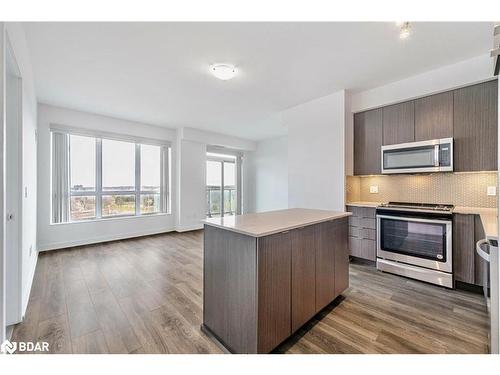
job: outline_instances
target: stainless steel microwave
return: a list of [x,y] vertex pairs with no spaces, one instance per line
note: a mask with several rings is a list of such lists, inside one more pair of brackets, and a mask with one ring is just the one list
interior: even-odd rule
[[444,172],[449,171],[453,171],[453,137],[433,140],[381,146],[381,160],[382,174],[409,173]]

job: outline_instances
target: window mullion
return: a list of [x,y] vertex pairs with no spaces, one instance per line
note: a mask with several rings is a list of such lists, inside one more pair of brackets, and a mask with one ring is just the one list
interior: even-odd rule
[[102,138],[96,138],[96,218],[102,218]]
[[224,161],[222,161],[221,164],[221,205],[220,203],[221,209],[221,217],[225,216],[224,197]]
[[141,148],[140,144],[135,144],[135,216],[140,215],[140,202],[141,176]]

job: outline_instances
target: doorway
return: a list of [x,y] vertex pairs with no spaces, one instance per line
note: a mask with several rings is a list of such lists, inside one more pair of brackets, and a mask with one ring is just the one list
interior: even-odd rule
[[240,172],[240,158],[235,155],[214,153],[208,152],[206,164],[206,217],[217,217],[232,216],[240,213],[241,209],[240,185],[239,180]]

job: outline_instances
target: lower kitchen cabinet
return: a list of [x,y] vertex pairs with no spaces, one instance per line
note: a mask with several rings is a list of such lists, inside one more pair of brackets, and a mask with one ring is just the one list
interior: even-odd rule
[[329,221],[307,225],[301,228],[288,230],[258,237],[234,232],[226,229],[206,224],[204,234],[204,301],[202,329],[214,337],[233,353],[267,353],[271,351],[342,293],[349,285],[348,218],[343,216]]
[[353,214],[349,218],[349,247],[350,255],[356,257],[374,261],[376,260],[376,221],[375,217],[376,213],[376,209],[371,207],[364,207],[348,206],[346,210]]
[[291,278],[291,237],[290,232],[284,232],[260,238],[258,242],[258,266],[257,273],[259,289],[257,305],[258,307],[258,325],[257,330],[259,333],[257,340],[257,352],[264,353],[271,351],[276,345],[284,340],[291,335],[291,286],[290,282]]
[[484,232],[479,215],[469,214],[453,214],[453,268],[454,280],[465,283],[482,286],[482,275],[484,263],[477,253],[475,248],[476,242],[485,237]]
[[349,256],[347,238],[347,219],[339,219],[297,229],[291,231],[291,321],[292,333],[298,329],[332,301],[348,287],[348,268]]
[[330,222],[333,227],[332,231],[333,235],[332,241],[334,245],[334,264],[335,268],[334,275],[334,286],[335,290],[333,296],[335,298],[341,294],[345,290],[349,287],[349,255],[348,238],[347,219],[343,219]]
[[316,253],[320,251],[317,238],[319,230],[315,227],[319,227],[322,225],[314,225],[292,230],[291,232],[292,242],[291,254],[292,264],[291,272],[292,292],[291,300],[292,310],[291,322],[292,328],[294,332],[315,315],[316,311],[315,291],[316,285]]
[[[347,248],[347,244],[343,245],[343,237],[347,238],[347,235],[338,234],[338,226],[333,222],[327,222],[316,226],[317,230],[316,238],[317,244],[315,255],[316,268],[315,277],[315,306],[316,310],[320,310],[331,302],[336,296],[335,280],[336,272],[335,268],[336,248],[341,254],[343,248]],[[344,228],[346,227],[344,222]]]

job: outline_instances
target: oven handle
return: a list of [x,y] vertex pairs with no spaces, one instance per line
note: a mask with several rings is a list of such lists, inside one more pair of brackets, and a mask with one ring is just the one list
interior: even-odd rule
[[416,222],[430,223],[443,224],[451,224],[452,222],[451,220],[435,219],[430,219],[414,218],[410,218],[398,216],[384,215],[380,215],[376,214],[377,218],[393,219],[394,220],[406,221],[411,222],[409,221]]

